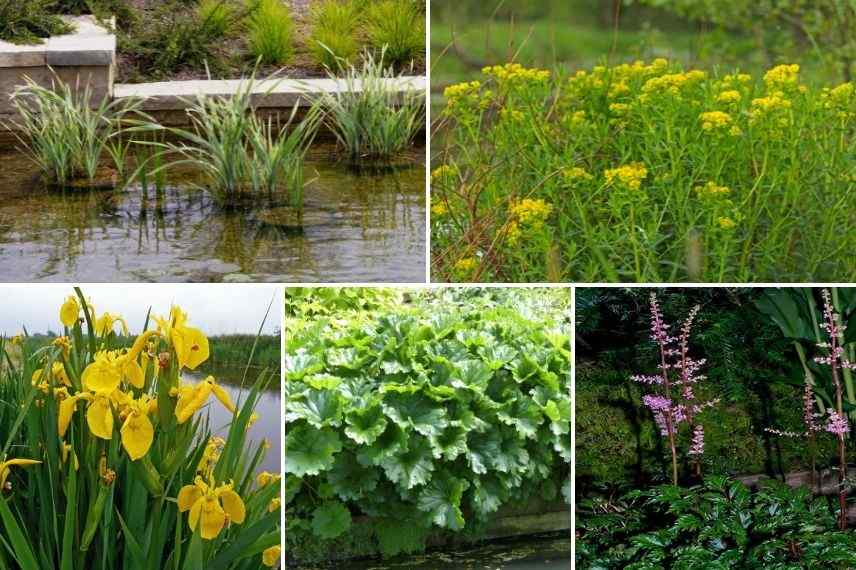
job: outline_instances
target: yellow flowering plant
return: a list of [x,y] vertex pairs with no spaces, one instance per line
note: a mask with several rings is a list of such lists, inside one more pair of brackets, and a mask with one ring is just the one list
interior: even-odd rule
[[[264,370],[237,403],[212,375],[194,383],[183,377],[204,365],[210,354],[209,339],[178,306],[162,317],[147,315],[140,333],[131,336],[129,323],[119,315],[96,312],[78,289],[60,307],[58,316],[65,335],[34,349],[26,340],[17,347],[0,340],[0,352],[7,362],[0,371],[0,434],[4,436],[0,459],[0,539],[8,547],[0,550],[0,568],[125,569],[152,568],[245,570],[273,566],[280,541],[278,502],[280,496],[275,474],[256,474],[269,446],[247,442],[247,429],[257,417],[254,411],[261,393],[279,374]],[[225,437],[214,436],[204,409],[206,405],[222,405],[231,416]]]
[[[438,124],[431,184],[432,276],[447,281],[569,282],[618,281],[655,282],[696,281],[851,281],[856,275],[846,253],[856,248],[856,234],[849,231],[856,192],[853,158],[856,152],[856,90],[851,82],[828,87],[804,82],[798,64],[787,63],[758,74],[687,69],[661,58],[578,70],[568,73],[527,68],[517,63],[484,68],[481,79],[447,89],[451,96]],[[515,209],[527,200],[551,205],[542,223],[527,225]]]

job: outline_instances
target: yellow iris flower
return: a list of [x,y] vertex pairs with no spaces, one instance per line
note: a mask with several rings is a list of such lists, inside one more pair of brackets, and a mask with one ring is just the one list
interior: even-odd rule
[[132,401],[126,408],[127,416],[120,431],[123,445],[133,462],[147,454],[152,444],[154,436],[154,428],[148,417],[150,398],[144,394],[140,399]]
[[262,561],[265,566],[272,567],[279,565],[281,557],[281,545],[275,545],[264,550],[262,554]]
[[180,366],[193,370],[209,358],[209,343],[207,338],[201,330],[187,325],[187,315],[177,306],[173,306],[171,310],[170,319],[155,318],[161,333],[168,339],[175,351]]
[[218,400],[233,414],[236,412],[236,407],[228,393],[220,386],[216,382],[212,376],[208,376],[205,380],[195,385],[189,385],[182,386],[177,390],[178,399],[175,409],[175,413],[179,424],[184,423],[192,417],[202,406],[206,404],[212,392]]
[[150,338],[159,334],[157,331],[147,331],[138,336],[130,350],[123,354],[118,351],[101,351],[96,353],[94,362],[88,365],[82,375],[82,381],[85,388],[93,392],[110,394],[119,388],[120,383],[124,379],[137,388],[143,388],[144,376],[142,368],[137,362],[137,358]]
[[267,486],[268,484],[275,483],[279,482],[281,478],[280,474],[271,473],[266,471],[264,471],[258,474],[256,482],[259,488]]
[[65,327],[72,327],[77,322],[80,308],[76,296],[68,296],[60,309],[60,320]]
[[24,467],[42,463],[41,461],[26,459],[13,459],[0,462],[0,490],[6,489],[6,482],[8,477],[11,472],[11,467],[15,466]]
[[102,336],[113,331],[114,327],[117,322],[121,324],[123,333],[126,337],[128,334],[128,327],[126,322],[121,315],[116,315],[106,312],[95,320],[94,325],[94,330],[97,335]]
[[199,524],[201,537],[207,541],[217,537],[227,523],[240,524],[244,522],[246,514],[244,502],[241,498],[232,488],[232,484],[222,484],[216,488],[212,481],[209,485],[202,478],[197,476],[193,484],[184,486],[178,494],[177,500],[180,512],[190,511],[189,516],[189,527],[193,532]]
[[[71,387],[71,383],[64,366],[61,362],[54,362],[51,369],[53,378],[60,381],[65,387]],[[32,377],[32,385],[37,386],[45,392],[47,392],[48,384],[46,380],[43,380],[43,369],[39,368],[34,371]]]

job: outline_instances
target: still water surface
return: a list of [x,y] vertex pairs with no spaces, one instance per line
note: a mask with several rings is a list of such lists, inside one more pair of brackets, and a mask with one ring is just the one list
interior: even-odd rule
[[[282,446],[280,425],[282,414],[279,372],[274,370],[275,377],[268,390],[262,393],[256,408],[259,418],[249,429],[246,448],[254,452],[258,443],[265,439],[270,442],[270,447],[258,470],[277,473],[281,471],[281,454]],[[198,382],[210,374],[214,376],[219,384],[229,392],[236,405],[241,405],[258,377],[259,371],[251,369],[247,375],[246,385],[242,388],[243,367],[216,367],[201,373],[184,373],[185,381]],[[211,429],[218,435],[226,437],[233,416],[212,396],[207,406],[199,413],[209,413]]]
[[266,208],[229,212],[217,207],[208,192],[179,185],[169,186],[158,199],[153,189],[144,193],[138,184],[123,191],[49,191],[39,182],[36,170],[24,155],[9,151],[0,154],[0,280],[10,282],[57,281],[115,282],[180,281],[358,282],[363,281],[409,282],[425,280],[425,179],[424,148],[415,148],[393,168],[380,171],[358,170],[336,161],[328,144],[311,148],[305,167],[306,225],[302,231],[282,227]]

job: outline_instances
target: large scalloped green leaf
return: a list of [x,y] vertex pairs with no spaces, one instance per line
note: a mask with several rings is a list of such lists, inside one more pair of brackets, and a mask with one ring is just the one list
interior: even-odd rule
[[373,444],[378,437],[386,430],[387,422],[379,405],[375,404],[365,408],[360,408],[349,411],[345,418],[347,426],[345,429],[345,434],[358,444],[369,445]]
[[444,474],[433,479],[429,485],[421,492],[417,501],[418,508],[429,515],[433,523],[441,527],[456,531],[464,528],[465,522],[460,506],[463,493],[470,485],[467,481]]
[[301,477],[307,475],[317,475],[333,465],[334,455],[342,449],[342,443],[337,433],[327,428],[318,429],[305,425],[299,425],[288,430],[286,434],[285,461],[285,472]]
[[403,428],[411,428],[426,436],[436,435],[448,424],[445,409],[438,407],[431,399],[420,393],[409,394],[401,393],[389,393],[384,396],[383,403],[383,409],[389,418]]
[[381,462],[381,466],[389,480],[407,489],[427,483],[431,478],[431,473],[434,469],[434,462],[431,447],[426,439],[419,437],[413,437],[408,443],[408,448],[406,452],[388,457]]
[[339,426],[342,418],[342,404],[339,394],[331,390],[314,390],[306,392],[302,397],[287,401],[285,418],[285,422],[294,422],[300,419],[306,420],[310,425],[320,428],[328,426]]
[[323,504],[314,511],[312,522],[312,528],[314,533],[321,538],[326,539],[334,539],[342,535],[351,527],[352,521],[351,513],[343,503],[336,501],[331,501]]

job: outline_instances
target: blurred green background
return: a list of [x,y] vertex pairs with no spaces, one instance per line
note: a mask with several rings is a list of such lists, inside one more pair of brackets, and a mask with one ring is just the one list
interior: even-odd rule
[[856,53],[856,4],[838,0],[457,0],[432,0],[431,5],[431,70],[432,110],[437,113],[445,86],[478,77],[482,66],[514,60],[526,65],[568,71],[595,65],[661,57],[678,60],[689,66],[710,69],[716,66],[755,73],[777,63],[796,62],[802,64],[806,81],[836,82],[849,78],[852,54]]

